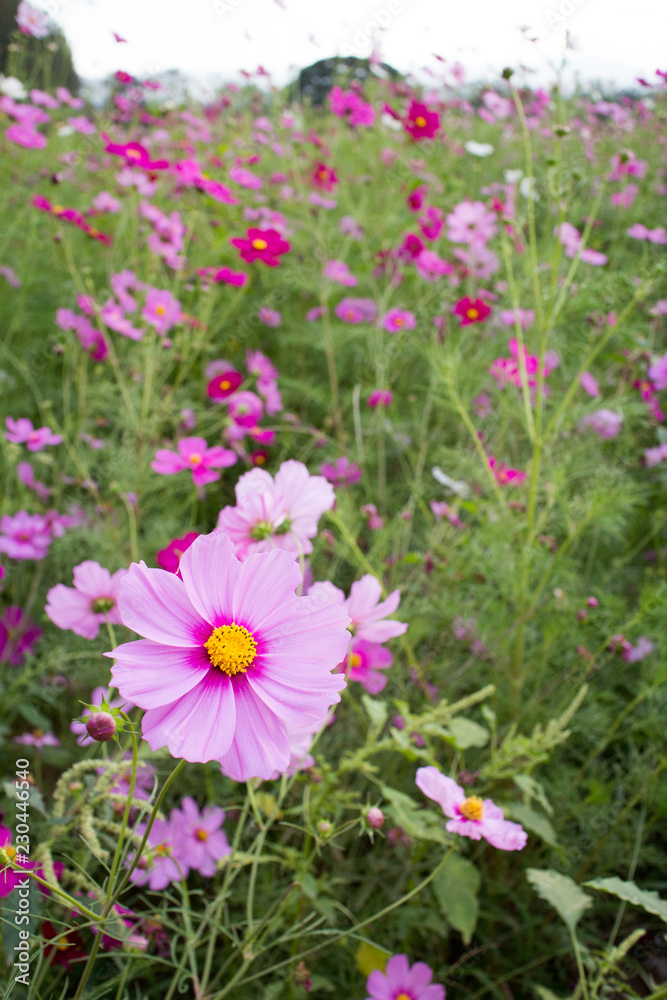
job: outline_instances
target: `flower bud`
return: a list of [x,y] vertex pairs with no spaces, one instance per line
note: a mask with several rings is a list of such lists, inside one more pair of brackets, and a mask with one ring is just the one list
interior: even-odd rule
[[86,729],[89,736],[94,740],[100,742],[105,742],[111,739],[115,735],[117,727],[115,717],[108,712],[103,711],[93,712],[93,713],[86,718]]
[[366,819],[369,825],[374,829],[380,829],[384,822],[384,815],[381,809],[377,807],[370,807],[366,814]]
[[317,830],[321,835],[325,835],[329,834],[332,830],[332,825],[329,821],[325,820],[320,820],[317,824]]

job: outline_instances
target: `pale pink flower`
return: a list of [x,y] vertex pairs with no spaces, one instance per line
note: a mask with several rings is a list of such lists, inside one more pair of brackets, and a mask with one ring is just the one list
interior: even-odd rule
[[60,628],[70,630],[86,639],[93,639],[97,637],[101,625],[105,623],[120,624],[121,620],[117,604],[117,600],[123,578],[127,573],[127,569],[120,569],[113,574],[93,560],[87,560],[73,568],[74,588],[59,583],[48,591],[45,611],[50,620]]
[[338,318],[345,322],[355,324],[373,322],[377,316],[377,308],[372,299],[362,299],[344,298],[335,308],[335,313]]
[[255,174],[250,170],[238,165],[230,167],[229,174],[230,180],[242,187],[253,190],[261,189],[262,185],[262,179]]
[[169,291],[150,288],[148,291],[144,308],[142,312],[143,319],[154,327],[158,335],[162,336],[180,321],[181,315],[180,303]]
[[366,574],[352,585],[349,598],[345,598],[344,592],[329,582],[314,583],[309,590],[308,595],[325,602],[333,601],[346,609],[352,620],[350,631],[358,639],[373,643],[381,643],[406,633],[409,624],[387,619],[397,610],[400,600],[400,590],[393,591],[385,600],[381,601],[382,589],[378,580],[370,574]]
[[580,383],[585,392],[592,397],[596,397],[600,395],[600,392],[598,382],[590,372],[583,372],[580,378]]
[[656,390],[661,390],[667,388],[667,353],[656,359],[648,370],[648,376],[653,383]]
[[50,29],[47,16],[45,14],[31,6],[26,0],[22,0],[18,5],[16,16],[16,21],[21,32],[25,35],[40,39],[47,37],[50,33]]
[[646,637],[642,636],[637,640],[637,644],[633,646],[629,643],[626,644],[622,653],[623,658],[626,662],[633,663],[641,661],[653,652],[655,648],[654,643]]
[[590,428],[603,439],[611,439],[617,436],[620,432],[622,428],[622,415],[614,411],[605,408],[583,417],[579,422],[579,430],[582,431]]
[[111,671],[120,693],[146,710],[142,723],[144,737],[154,751],[166,745],[173,756],[200,762],[217,760],[244,780],[254,777],[269,778],[275,770],[285,771],[291,758],[286,726],[304,727],[324,719],[346,681],[331,670],[344,658],[349,640],[349,615],[339,607],[294,595],[303,580],[295,555],[279,550],[252,554],[242,563],[234,555],[232,541],[223,533],[199,536],[181,557],[181,580],[174,574],[133,563],[122,587],[119,603],[123,623],[147,638],[122,645],[108,654],[117,661]]
[[226,814],[220,807],[205,806],[201,813],[192,797],[185,797],[181,802],[179,808],[173,809],[170,815],[172,854],[177,863],[182,867],[197,871],[204,877],[211,877],[216,874],[218,861],[232,853],[226,834],[222,829]]
[[7,431],[5,436],[9,442],[26,445],[29,451],[34,452],[42,451],[45,446],[61,444],[63,440],[61,436],[53,433],[49,427],[34,428],[31,421],[26,418],[20,418],[16,420],[8,416],[6,420]]
[[267,306],[262,306],[258,312],[258,319],[267,326],[275,328],[280,326],[282,319],[281,314],[278,310],[274,310]]
[[416,324],[416,318],[414,314],[407,310],[396,307],[388,311],[381,320],[381,324],[385,330],[391,333],[395,333],[404,330],[411,330],[415,328]]
[[333,463],[323,463],[320,468],[322,475],[331,483],[335,486],[341,487],[354,484],[360,480],[362,476],[362,471],[358,465],[350,460],[347,456],[341,456]]
[[476,840],[485,839],[494,847],[507,851],[521,850],[527,844],[527,835],[520,825],[504,819],[503,811],[489,799],[483,800],[476,796],[467,797],[465,791],[452,779],[442,774],[436,766],[418,768],[416,775],[416,784],[424,794],[438,803],[449,820],[446,824],[446,830]]
[[493,212],[489,211],[484,203],[479,201],[474,202],[464,201],[458,204],[446,218],[448,228],[447,237],[452,242],[474,244],[485,244],[496,234],[496,218]]
[[358,284],[358,279],[351,274],[348,265],[343,261],[337,260],[333,260],[326,263],[323,272],[325,277],[336,283],[344,286],[353,287]]
[[[185,860],[176,861],[174,855],[174,829],[171,820],[155,820],[148,835],[147,846],[148,850],[139,860],[130,877],[132,883],[138,885],[148,884],[148,888],[153,891],[162,891],[171,883],[179,883],[182,879],[186,879],[189,873],[189,866]],[[141,837],[145,832],[146,824],[139,824],[135,830]]]
[[297,461],[290,460],[283,463],[273,479],[266,470],[255,468],[241,476],[236,486],[236,507],[229,506],[220,511],[216,529],[225,533],[233,542],[236,556],[243,560],[253,553],[279,548],[295,553],[309,554],[312,550],[311,539],[316,536],[320,517],[335,504],[335,494],[333,488],[323,477],[310,475],[305,465]]
[[398,954],[389,958],[384,972],[377,969],[371,972],[367,980],[366,989],[369,995],[365,1000],[445,1000],[445,989],[442,985],[431,983],[433,973],[430,967],[421,961],[410,966],[406,954]]
[[348,654],[343,664],[343,670],[348,680],[360,682],[367,692],[373,695],[377,694],[385,688],[388,678],[381,672],[389,669],[393,662],[393,656],[390,650],[376,642],[370,642],[355,637],[351,642]]
[[43,559],[46,555],[52,539],[52,533],[51,526],[47,518],[40,515],[33,515],[22,510],[13,515],[3,515],[0,519],[0,552],[4,552],[9,558],[20,560],[28,559],[39,560]]

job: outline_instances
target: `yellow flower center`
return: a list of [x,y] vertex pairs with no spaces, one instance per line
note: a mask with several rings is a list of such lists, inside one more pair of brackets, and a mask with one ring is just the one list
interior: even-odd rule
[[477,319],[479,315],[479,311],[474,308],[469,308],[466,313],[467,318],[472,320]]
[[225,391],[231,388],[231,383],[226,379],[220,381],[220,389],[224,391]]
[[65,210],[63,206],[59,205],[52,205],[52,210],[55,215],[57,215],[61,214]]
[[404,325],[404,321],[403,319],[399,317],[395,317],[394,320],[394,325],[398,327],[400,327]]
[[159,856],[167,856],[171,854],[171,847],[165,843],[161,843],[154,848],[154,853]]
[[8,845],[4,848],[5,852],[10,861],[13,860],[17,852],[15,847]]
[[357,653],[352,653],[349,657],[348,661],[350,668],[356,668],[360,666],[362,662],[362,657]]
[[73,945],[66,936],[62,936],[56,940],[56,946],[57,951],[64,951]]
[[125,153],[126,156],[132,159],[141,159],[141,154],[138,150],[132,149],[127,149]]
[[324,169],[322,169],[318,171],[318,177],[322,179],[326,179],[328,175],[328,172]]
[[463,817],[469,820],[474,820],[478,821],[483,818],[484,810],[483,800],[475,795],[465,799],[463,803],[459,805],[459,811]]
[[204,645],[212,665],[217,667],[230,676],[246,672],[254,660],[257,652],[257,643],[253,636],[246,628],[235,623],[216,628]]
[[[422,116],[418,116],[415,120],[415,124],[419,127],[421,128],[425,127],[427,123],[425,118]],[[400,1000],[400,998],[397,998],[397,1000]]]
[[257,250],[262,250],[266,249],[268,245],[266,241],[257,237],[256,239],[252,240],[251,246]]
[[202,455],[198,453],[193,453],[188,456],[188,461],[193,465],[197,465],[201,463],[202,459]]
[[403,992],[402,992],[394,999],[397,1000],[413,1000],[413,997]]
[[208,838],[208,834],[206,830],[200,828],[196,830],[195,836],[197,840],[201,842],[205,842]]
[[166,310],[164,305],[158,305],[155,310],[157,314],[157,315],[161,316],[165,314]]

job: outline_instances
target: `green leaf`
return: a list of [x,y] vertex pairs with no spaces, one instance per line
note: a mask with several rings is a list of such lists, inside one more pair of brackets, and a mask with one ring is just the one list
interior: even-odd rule
[[459,717],[453,719],[449,722],[448,727],[454,745],[457,750],[464,750],[473,747],[481,747],[485,746],[489,738],[488,729],[473,721],[465,718]]
[[655,891],[642,890],[632,881],[624,881],[617,877],[597,879],[586,882],[585,886],[614,895],[628,903],[639,906],[647,912],[656,915],[667,923],[667,901],[663,900]]
[[592,898],[582,891],[580,887],[569,877],[551,870],[541,870],[529,868],[526,873],[529,881],[539,896],[552,905],[564,921],[572,934],[584,911],[592,905]]
[[469,945],[476,925],[479,911],[479,903],[477,897],[481,882],[481,874],[472,862],[457,854],[452,854],[442,869],[433,879],[433,888],[443,914],[451,926],[461,933],[464,944]]
[[387,809],[394,823],[402,827],[409,836],[416,839],[436,842],[449,847],[454,839],[444,830],[444,822],[442,817],[438,818],[429,809],[418,809],[411,797],[388,786],[382,785],[381,790],[383,795],[389,804]]
[[362,703],[371,723],[372,727],[378,730],[382,729],[388,718],[388,707],[385,701],[377,699],[371,698],[366,693],[361,696]]
[[556,833],[549,819],[542,813],[518,801],[503,803],[503,810],[507,816],[517,821],[528,830],[534,833],[551,846],[556,848],[560,846],[557,840]]

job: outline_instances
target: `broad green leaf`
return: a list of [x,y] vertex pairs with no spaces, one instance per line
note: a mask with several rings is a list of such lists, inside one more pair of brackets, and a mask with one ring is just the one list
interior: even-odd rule
[[388,708],[387,703],[381,700],[369,697],[366,693],[361,696],[362,703],[371,723],[371,725],[379,730],[383,727],[388,717]]
[[528,830],[538,836],[546,843],[553,847],[559,847],[555,831],[549,819],[542,813],[518,801],[503,803],[503,812],[510,818],[517,821]]
[[488,729],[473,721],[465,718],[459,717],[451,720],[448,724],[448,729],[454,744],[457,750],[463,750],[474,747],[481,747],[485,746],[489,738]]
[[586,882],[585,886],[614,895],[628,903],[639,906],[647,912],[656,915],[667,923],[667,901],[662,899],[655,891],[642,890],[632,881],[625,881],[617,877],[597,879]]
[[470,944],[479,913],[479,904],[477,896],[481,882],[481,874],[472,862],[457,854],[452,854],[433,881],[434,891],[447,922],[462,935],[463,941],[466,945]]
[[564,921],[572,933],[585,910],[592,906],[592,898],[582,891],[580,887],[569,877],[551,870],[541,870],[529,868],[526,873],[529,881],[539,896],[552,905]]

